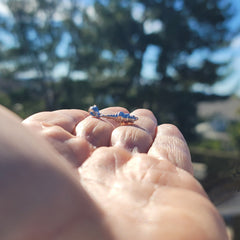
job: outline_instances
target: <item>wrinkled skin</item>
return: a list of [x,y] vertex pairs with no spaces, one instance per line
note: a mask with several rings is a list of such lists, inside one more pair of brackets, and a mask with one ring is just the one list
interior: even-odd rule
[[[157,122],[154,116],[149,110],[143,109],[136,110],[132,113],[139,118],[133,125],[121,125],[113,120],[99,119],[89,116],[87,112],[80,110],[63,110],[38,113],[22,121],[2,107],[0,113],[0,125],[1,129],[0,146],[1,157],[0,162],[0,238],[6,240],[52,239],[71,240],[109,239],[116,240],[136,239],[143,240],[147,239],[184,240],[192,239],[217,240],[227,239],[225,226],[217,211],[208,198],[202,187],[192,176],[193,172],[189,150],[183,136],[175,126],[167,124],[157,126]],[[101,110],[106,114],[115,113],[119,111],[127,112],[125,108],[114,107]]]

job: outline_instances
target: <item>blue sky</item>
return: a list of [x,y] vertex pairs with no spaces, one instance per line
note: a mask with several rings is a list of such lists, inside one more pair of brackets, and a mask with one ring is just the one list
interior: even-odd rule
[[238,0],[232,0],[233,6],[234,4],[235,17],[231,20],[229,24],[229,28],[232,29],[238,33],[237,35],[232,41],[229,49],[226,49],[219,53],[219,55],[214,57],[230,60],[229,68],[227,70],[228,72],[228,76],[222,81],[216,84],[212,87],[208,89],[205,90],[209,91],[213,91],[219,94],[228,94],[229,92],[234,93],[240,96],[240,1]]

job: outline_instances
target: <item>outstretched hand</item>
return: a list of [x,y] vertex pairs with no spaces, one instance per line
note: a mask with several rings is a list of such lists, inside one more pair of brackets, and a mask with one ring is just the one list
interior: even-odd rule
[[[224,222],[200,185],[192,175],[193,171],[188,147],[182,135],[176,127],[168,124],[158,125],[154,116],[149,110],[141,109],[132,112],[138,119],[134,124],[122,126],[114,120],[100,119],[92,117],[85,111],[79,110],[63,110],[38,113],[28,118],[21,123],[15,116],[4,108],[0,108],[0,178],[0,238],[6,240],[10,239],[19,240],[57,239],[66,240],[81,239],[85,240],[102,239],[107,240],[144,239],[182,239],[186,240],[190,239],[219,240],[227,238]],[[126,109],[115,107],[101,110],[107,114],[113,114],[120,111],[127,113]]]
[[[61,110],[53,112],[45,112],[36,114],[23,121],[24,125],[38,132],[79,172],[79,182],[101,210],[102,216],[114,238],[113,239],[216,239],[226,239],[225,227],[215,208],[211,204],[201,186],[194,178],[190,154],[183,136],[175,126],[167,124],[158,125],[155,117],[148,109],[138,109],[131,113],[138,117],[137,121],[130,125],[120,125],[117,121],[91,117],[87,112],[80,110]],[[100,111],[105,114],[113,114],[120,111],[127,113],[126,109],[118,107],[112,107]]]

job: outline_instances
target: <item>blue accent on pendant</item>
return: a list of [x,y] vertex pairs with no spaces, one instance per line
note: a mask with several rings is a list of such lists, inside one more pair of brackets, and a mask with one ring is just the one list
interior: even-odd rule
[[89,108],[89,114],[94,117],[101,118],[99,117],[109,118],[113,119],[121,123],[132,123],[137,120],[138,120],[138,117],[131,115],[128,113],[121,112],[121,111],[115,114],[111,114],[105,115],[100,113],[98,107],[95,105],[94,105]]

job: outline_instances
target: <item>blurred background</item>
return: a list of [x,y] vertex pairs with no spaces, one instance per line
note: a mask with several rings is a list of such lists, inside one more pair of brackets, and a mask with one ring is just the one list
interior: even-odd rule
[[167,122],[176,124],[183,133],[190,147],[196,176],[201,182],[227,223],[232,234],[232,239],[240,239],[240,196],[238,191],[240,187],[240,123],[240,0],[88,0],[0,0],[0,103],[24,118],[36,112],[64,108],[79,108],[87,110],[90,105],[97,104],[100,108],[116,105],[124,106],[130,110],[138,108],[148,108],[154,112],[160,124]]

